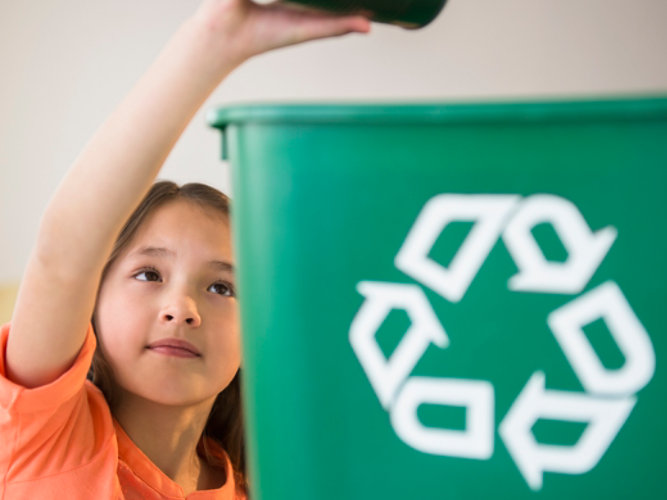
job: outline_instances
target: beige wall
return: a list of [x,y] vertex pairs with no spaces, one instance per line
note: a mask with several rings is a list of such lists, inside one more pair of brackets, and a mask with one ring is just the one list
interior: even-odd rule
[[3,324],[9,321],[14,305],[16,295],[17,287],[16,285],[11,284],[9,285],[0,285],[0,324]]
[[[259,57],[243,66],[212,96],[205,108],[221,103],[245,101],[323,100],[444,100],[604,95],[635,93],[667,93],[667,49],[667,0],[450,0],[443,14],[427,29],[412,32],[377,24],[371,37],[355,36],[292,48]],[[0,1],[0,236],[0,284],[19,280],[43,208],[69,164],[91,134],[144,69],[176,26],[192,9],[197,0],[43,0],[38,2]],[[218,160],[218,135],[206,126],[201,112],[167,161],[163,176],[177,180],[202,180],[227,189],[227,170]]]

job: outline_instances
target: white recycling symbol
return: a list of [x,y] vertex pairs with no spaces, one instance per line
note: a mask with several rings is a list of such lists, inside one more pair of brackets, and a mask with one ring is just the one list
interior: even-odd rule
[[[617,284],[611,280],[581,294],[613,245],[618,232],[611,226],[593,233],[576,206],[562,197],[540,194],[523,198],[517,195],[441,194],[428,200],[394,259],[397,268],[452,303],[461,301],[495,244],[501,239],[518,268],[518,273],[508,279],[508,289],[513,291],[578,295],[574,299],[550,313],[546,322],[586,392],[547,390],[544,372],[534,372],[498,426],[498,433],[528,485],[533,490],[541,490],[544,472],[579,475],[588,472],[600,461],[629,416],[637,400],[636,393],[649,383],[655,371],[655,353],[649,336]],[[494,387],[490,381],[416,376],[409,375],[432,343],[443,350],[450,344],[448,337],[420,285],[362,281],[356,287],[364,299],[350,326],[350,343],[382,406],[389,412],[391,424],[398,437],[410,446],[424,453],[481,460],[490,460],[494,451]],[[551,445],[538,443],[531,428],[540,419],[585,423],[584,432],[573,445]],[[618,369],[605,368],[582,329],[597,320],[603,320],[624,358],[624,364]],[[447,267],[430,258],[429,254],[442,231],[452,222],[473,222],[472,227]],[[424,427],[417,415],[418,408],[424,404],[465,407],[465,429]],[[378,345],[375,335],[392,310],[404,310],[412,322],[388,360]],[[541,223],[551,224],[569,254],[565,262],[553,262],[546,259],[530,231]]]

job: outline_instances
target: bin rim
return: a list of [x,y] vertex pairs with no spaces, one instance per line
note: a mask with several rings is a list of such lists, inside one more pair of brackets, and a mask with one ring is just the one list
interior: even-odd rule
[[667,119],[667,94],[650,96],[626,96],[610,98],[590,98],[517,101],[513,100],[442,102],[396,102],[362,103],[344,102],[338,103],[326,102],[258,103],[225,105],[209,110],[206,118],[209,126],[223,130],[229,126],[249,123],[266,124],[435,124],[477,122],[507,122],[555,120],[582,121],[605,119]]

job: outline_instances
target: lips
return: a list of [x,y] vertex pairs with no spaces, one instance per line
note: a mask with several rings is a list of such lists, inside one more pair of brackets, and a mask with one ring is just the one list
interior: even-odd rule
[[166,339],[161,339],[146,346],[146,348],[156,353],[170,356],[181,357],[201,357],[201,354],[197,348],[192,344],[181,339],[170,338]]

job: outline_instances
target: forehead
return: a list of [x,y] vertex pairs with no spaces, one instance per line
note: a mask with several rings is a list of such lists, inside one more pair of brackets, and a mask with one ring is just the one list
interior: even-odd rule
[[197,251],[219,253],[221,257],[231,257],[231,241],[229,217],[214,208],[201,205],[192,201],[179,199],[165,204],[152,211],[141,224],[128,244],[125,253],[130,253],[138,247],[150,246],[167,248],[177,253],[187,252],[192,253]]

